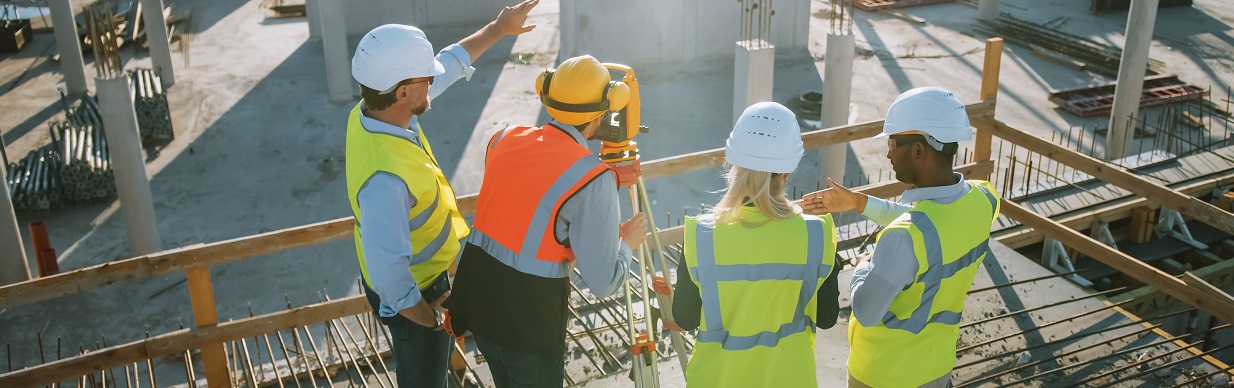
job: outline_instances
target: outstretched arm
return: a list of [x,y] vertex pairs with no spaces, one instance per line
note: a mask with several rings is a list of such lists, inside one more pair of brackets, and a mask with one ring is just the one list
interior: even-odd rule
[[511,35],[518,35],[530,31],[535,28],[535,24],[524,26],[523,24],[529,12],[538,4],[540,0],[527,0],[516,5],[504,8],[495,19],[471,35],[458,42],[470,54],[472,62],[476,61],[480,56],[504,36]]

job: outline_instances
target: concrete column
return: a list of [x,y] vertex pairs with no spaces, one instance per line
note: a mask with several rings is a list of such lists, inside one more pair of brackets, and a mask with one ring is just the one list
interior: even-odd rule
[[348,43],[343,0],[317,0],[320,11],[320,21],[328,90],[330,101],[334,103],[344,103],[351,102],[354,97],[353,85],[350,73],[350,60],[351,56],[348,50]]
[[1105,159],[1114,160],[1126,157],[1130,153],[1134,129],[1133,120],[1139,106],[1159,0],[1132,0],[1125,34],[1126,38],[1120,64],[1107,137]]
[[999,0],[980,0],[978,4],[979,19],[990,21],[996,20],[999,14],[998,7],[999,9]]
[[[827,38],[823,89],[821,103],[821,126],[825,128],[847,125],[848,123],[855,50],[855,37],[851,32],[846,34],[828,33]],[[819,161],[820,182],[825,182],[828,177],[842,184],[846,171],[847,144],[840,143],[820,148]]]
[[774,79],[774,58],[775,46],[766,41],[757,39],[736,42],[734,86],[734,102],[733,121],[734,124],[744,109],[755,103],[771,101]]
[[309,31],[309,41],[316,41],[321,39],[321,26],[319,4],[319,0],[305,0],[306,15]]
[[66,87],[66,93],[71,98],[79,98],[85,95],[87,91],[87,82],[81,45],[75,22],[73,9],[69,0],[48,0],[51,11],[53,30],[58,50],[60,54],[60,64]]
[[142,255],[161,251],[161,242],[157,227],[149,182],[146,172],[135,110],[133,104],[133,92],[130,88],[129,78],[123,75],[107,78],[96,78],[96,85],[102,119],[107,133],[109,151],[129,243],[131,254]]
[[7,166],[0,166],[0,286],[21,282],[30,279],[29,265],[26,258],[18,224],[16,220],[14,208],[9,195],[9,187],[7,183]]
[[175,84],[174,71],[170,50],[167,26],[163,11],[164,7],[162,0],[140,0],[142,23],[145,31],[147,44],[154,69],[158,72],[161,77],[163,89],[168,89]]

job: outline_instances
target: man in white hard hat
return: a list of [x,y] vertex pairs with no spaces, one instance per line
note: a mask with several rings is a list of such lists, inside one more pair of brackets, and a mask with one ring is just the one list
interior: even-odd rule
[[829,189],[804,195],[802,206],[805,211],[814,214],[854,210],[885,227],[871,256],[862,256],[854,271],[850,286],[854,323],[849,322],[849,387],[948,387],[956,358],[955,352],[964,300],[978,267],[988,253],[989,229],[999,210],[999,195],[988,181],[967,180],[951,169],[959,142],[973,139],[973,134],[964,105],[948,91],[937,87],[922,87],[900,94],[889,107],[881,137],[887,138],[888,152],[897,180],[915,186],[902,194],[903,201],[914,205],[894,203],[853,192],[828,180]]
[[394,23],[374,28],[361,39],[352,60],[352,75],[361,85],[362,99],[349,114],[346,145],[346,176],[349,201],[355,218],[354,237],[366,294],[373,309],[391,332],[399,387],[442,387],[446,385],[452,337],[443,329],[440,306],[449,294],[448,271],[470,229],[456,207],[455,194],[438,164],[418,119],[428,108],[431,100],[461,78],[471,78],[473,61],[504,36],[529,32],[535,25],[523,26],[528,12],[536,6],[539,0],[529,0],[502,10],[495,19],[471,35],[437,53],[419,28]]

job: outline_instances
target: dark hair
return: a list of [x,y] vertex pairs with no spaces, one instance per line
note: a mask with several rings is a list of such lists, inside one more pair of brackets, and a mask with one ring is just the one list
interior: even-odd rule
[[[939,165],[949,165],[953,164],[955,156],[956,156],[954,152],[948,153],[950,152],[941,151],[936,149],[931,146],[924,135],[918,134],[905,134],[898,137],[916,143],[922,143],[925,149],[934,154]],[[943,143],[946,150],[948,144],[955,144],[953,143]]]
[[[365,103],[365,108],[375,110],[383,110],[393,105],[397,100],[397,96],[395,92],[380,94],[380,91],[375,90],[361,84],[361,96]],[[393,89],[410,84],[411,79],[406,79],[398,83]]]

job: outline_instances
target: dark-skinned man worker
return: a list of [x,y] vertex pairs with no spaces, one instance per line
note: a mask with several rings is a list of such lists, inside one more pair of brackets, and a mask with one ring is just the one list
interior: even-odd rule
[[960,141],[972,140],[973,131],[963,104],[948,91],[937,87],[922,87],[905,92],[895,99],[888,110],[881,135],[887,139],[888,153],[897,180],[915,186],[903,193],[902,200],[913,205],[894,203],[853,192],[828,180],[829,188],[803,196],[803,211],[816,214],[854,210],[885,227],[872,254],[856,266],[850,285],[854,321],[849,322],[850,353],[847,363],[850,387],[949,387],[965,296],[982,261],[989,253],[989,230],[999,211],[999,196],[989,181],[966,180],[951,168]]
[[399,387],[446,387],[452,337],[443,330],[437,309],[449,293],[449,280],[446,271],[453,264],[469,229],[456,207],[455,194],[438,165],[418,118],[428,110],[430,101],[461,78],[469,79],[474,70],[470,65],[503,36],[521,34],[535,27],[523,25],[529,11],[539,2],[530,0],[502,10],[496,19],[469,36],[435,54],[423,31],[411,26],[392,24],[376,27],[361,39],[352,60],[352,75],[361,85],[362,101],[353,108],[348,119],[346,141],[346,175],[348,196],[355,221],[354,238],[367,299],[391,333]]
[[462,252],[452,297],[447,302],[455,334],[470,330],[492,373],[496,387],[561,387],[564,382],[563,370],[570,275],[576,265],[594,296],[604,298],[618,290],[627,279],[632,257],[631,250],[643,243],[647,222],[641,213],[620,224],[616,174],[587,148],[586,140],[594,138],[605,112],[622,109],[629,101],[630,91],[625,83],[611,80],[610,71],[591,55],[567,59],[558,68],[543,71],[534,86],[553,121],[540,127],[516,126],[497,132],[488,143],[484,175],[471,236]]

